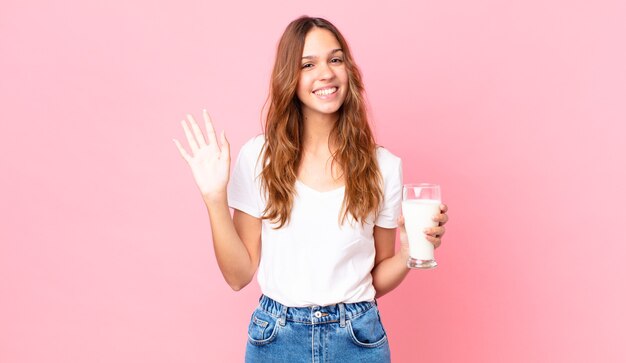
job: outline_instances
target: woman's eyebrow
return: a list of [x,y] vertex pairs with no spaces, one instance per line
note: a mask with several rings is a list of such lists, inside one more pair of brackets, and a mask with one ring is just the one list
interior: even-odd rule
[[[329,51],[329,55],[331,55],[338,52],[342,52],[343,50],[340,48],[336,48],[338,49],[335,49],[330,52]],[[319,58],[317,56],[313,56],[309,55],[310,56],[303,56],[302,59],[315,59]]]

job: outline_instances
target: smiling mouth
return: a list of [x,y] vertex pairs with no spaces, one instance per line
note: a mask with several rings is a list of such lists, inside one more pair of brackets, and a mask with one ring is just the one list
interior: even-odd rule
[[325,96],[336,93],[338,89],[338,87],[329,87],[331,88],[326,88],[317,90],[313,92],[316,95],[321,96]]

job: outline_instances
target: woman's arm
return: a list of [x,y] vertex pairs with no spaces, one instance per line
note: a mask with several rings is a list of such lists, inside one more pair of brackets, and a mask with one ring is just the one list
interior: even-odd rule
[[[396,229],[388,229],[374,226],[374,234],[376,254],[375,262],[375,266],[372,271],[373,283],[376,290],[376,298],[379,298],[395,288],[402,282],[410,270],[407,266],[407,262],[409,258],[409,248],[408,239],[404,225],[404,216],[398,217],[398,225],[400,229],[400,239],[401,249],[394,254],[395,244]],[[439,226],[430,228],[425,231],[426,237],[437,249],[440,246],[442,237],[445,232],[443,225],[448,222],[447,209],[447,205],[443,204],[440,207],[441,213],[432,218],[434,221],[439,222]]]
[[376,291],[376,298],[379,298],[397,287],[404,279],[410,270],[407,266],[408,253],[402,249],[394,254],[395,246],[396,228],[390,229],[374,226],[374,236],[376,253],[375,262],[375,266],[372,271],[373,284]]
[[188,164],[207,207],[210,220],[214,249],[217,261],[221,271],[226,281],[233,290],[238,291],[247,285],[251,280],[259,263],[260,253],[261,220],[235,210],[232,219],[227,202],[227,187],[230,175],[230,146],[223,131],[221,135],[221,148],[218,142],[214,128],[207,111],[203,110],[203,115],[207,132],[206,138],[191,115],[187,115],[189,127],[185,121],[181,121],[191,152],[187,153],[178,140],[173,140],[183,158]]
[[212,198],[204,197],[210,220],[214,250],[218,265],[226,281],[234,291],[238,291],[250,283],[259,265],[261,250],[261,219],[249,215],[236,209],[234,211],[232,220],[227,202],[226,194]]

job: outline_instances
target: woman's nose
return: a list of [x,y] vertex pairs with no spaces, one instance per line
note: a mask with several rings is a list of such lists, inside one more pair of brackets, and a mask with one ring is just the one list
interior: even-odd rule
[[324,63],[318,68],[319,72],[318,78],[319,76],[320,80],[332,79],[334,76],[334,72],[330,66],[328,64]]

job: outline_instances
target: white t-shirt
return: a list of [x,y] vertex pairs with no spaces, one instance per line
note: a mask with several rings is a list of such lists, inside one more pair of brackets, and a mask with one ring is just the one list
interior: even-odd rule
[[[371,273],[375,258],[373,231],[374,224],[384,228],[396,228],[401,206],[402,192],[402,160],[381,146],[376,151],[380,170],[384,181],[384,200],[377,220],[372,213],[364,224],[359,224],[349,215],[343,225],[339,226],[339,215],[344,196],[344,187],[325,192],[320,192],[309,187],[297,180],[290,222],[279,229],[273,229],[276,225],[266,219],[262,220],[261,257],[257,277],[262,293],[284,305],[293,307],[324,306],[341,302],[348,303],[373,300],[375,296]],[[261,191],[260,171],[262,159],[260,155],[265,140],[263,134],[253,138],[243,145],[233,170],[227,190],[229,206],[257,218],[261,217],[266,205],[266,198]]]

